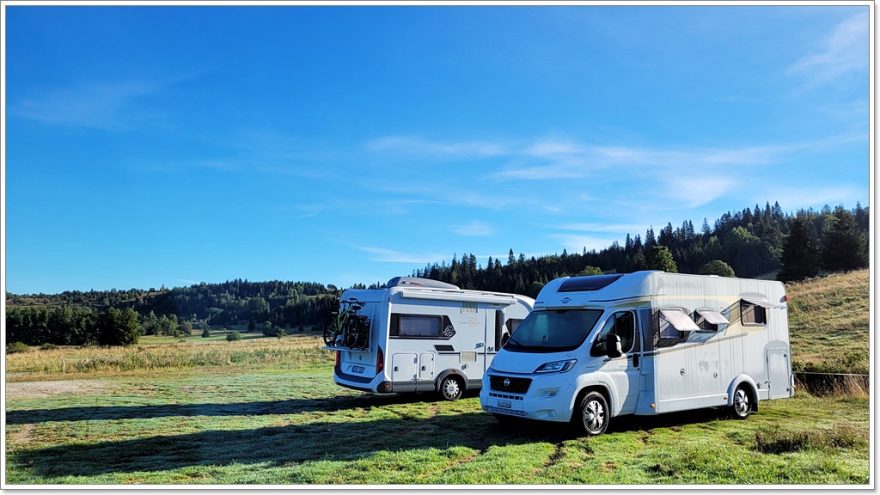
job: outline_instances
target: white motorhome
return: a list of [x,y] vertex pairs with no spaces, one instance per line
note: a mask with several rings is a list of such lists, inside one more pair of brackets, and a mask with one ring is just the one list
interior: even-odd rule
[[792,397],[794,388],[791,367],[785,288],[781,282],[645,271],[630,273],[554,279],[538,295],[533,310],[494,359],[485,376],[480,398],[482,407],[503,422],[515,417],[560,422],[571,422],[579,431],[591,435],[604,433],[612,417],[628,414],[649,415],[708,407],[728,406],[736,417],[744,418],[757,409],[759,401]]
[[382,288],[369,290],[347,289],[339,298],[344,307],[355,308],[358,316],[366,317],[369,340],[356,348],[343,346],[341,339],[324,348],[336,352],[334,383],[345,387],[375,393],[388,393],[436,391],[449,400],[458,399],[466,390],[479,389],[487,366],[511,333],[530,311],[534,301],[528,297],[511,294],[460,289],[456,286],[428,279],[408,277],[395,277]]

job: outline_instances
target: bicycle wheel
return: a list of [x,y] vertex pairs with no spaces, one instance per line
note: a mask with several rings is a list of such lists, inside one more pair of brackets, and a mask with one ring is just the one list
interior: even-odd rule
[[335,345],[338,333],[336,323],[335,313],[332,319],[327,323],[325,325],[323,333],[323,340],[327,346],[333,346]]

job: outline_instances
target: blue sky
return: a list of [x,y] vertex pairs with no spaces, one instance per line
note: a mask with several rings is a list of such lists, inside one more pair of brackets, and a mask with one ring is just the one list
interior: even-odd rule
[[311,280],[343,285],[387,279],[471,251],[482,263],[509,250],[534,255],[603,247],[647,227],[716,218],[726,211],[778,200],[786,212],[809,206],[868,204],[868,7],[825,7],[29,7],[7,7],[6,207],[7,289],[17,293],[184,285],[237,278]]

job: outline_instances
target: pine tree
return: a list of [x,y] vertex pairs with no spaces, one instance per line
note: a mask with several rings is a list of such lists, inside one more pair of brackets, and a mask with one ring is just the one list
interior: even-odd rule
[[799,217],[792,222],[789,235],[785,242],[781,258],[782,268],[777,277],[781,281],[786,282],[815,276],[818,272],[819,259],[815,244],[809,234],[805,221]]
[[862,240],[855,227],[855,222],[852,214],[840,206],[834,210],[832,224],[822,237],[821,256],[823,268],[830,271],[852,270],[866,265]]

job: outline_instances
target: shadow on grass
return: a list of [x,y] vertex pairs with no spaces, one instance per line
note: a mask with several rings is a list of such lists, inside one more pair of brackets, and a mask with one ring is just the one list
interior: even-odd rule
[[[211,403],[111,406],[82,406],[45,409],[12,410],[6,412],[7,424],[28,424],[57,421],[111,420],[152,418],[178,416],[238,416],[261,415],[294,414],[305,412],[330,412],[361,407],[366,408],[391,404],[426,402],[434,402],[437,398],[436,394],[420,393],[416,394],[377,396],[366,394],[349,396],[236,403]],[[477,395],[473,393],[467,396]]]
[[31,467],[35,473],[45,477],[68,476],[90,476],[111,473],[162,471],[191,466],[217,466],[238,463],[250,464],[267,463],[278,466],[314,461],[350,461],[370,456],[378,452],[434,448],[444,450],[458,445],[484,452],[491,446],[524,443],[547,439],[547,434],[529,429],[524,432],[501,428],[491,416],[479,412],[437,416],[427,419],[400,418],[362,421],[324,422],[229,431],[215,430],[184,434],[88,444],[75,444],[16,452],[13,463]]
[[[493,446],[514,445],[543,441],[558,444],[577,436],[568,424],[523,421],[502,427],[490,414],[474,412],[421,418],[407,418],[337,422],[322,422],[229,431],[213,430],[184,434],[88,444],[76,444],[21,451],[14,455],[14,463],[28,466],[41,476],[91,476],[110,473],[161,471],[193,466],[219,466],[237,463],[247,464],[266,463],[278,466],[315,461],[350,461],[368,457],[380,451],[403,451],[433,448],[443,450],[453,447],[467,447],[483,453]],[[671,427],[715,419],[722,416],[716,411],[700,411],[652,417],[615,418],[608,433],[645,430],[657,427]]]

